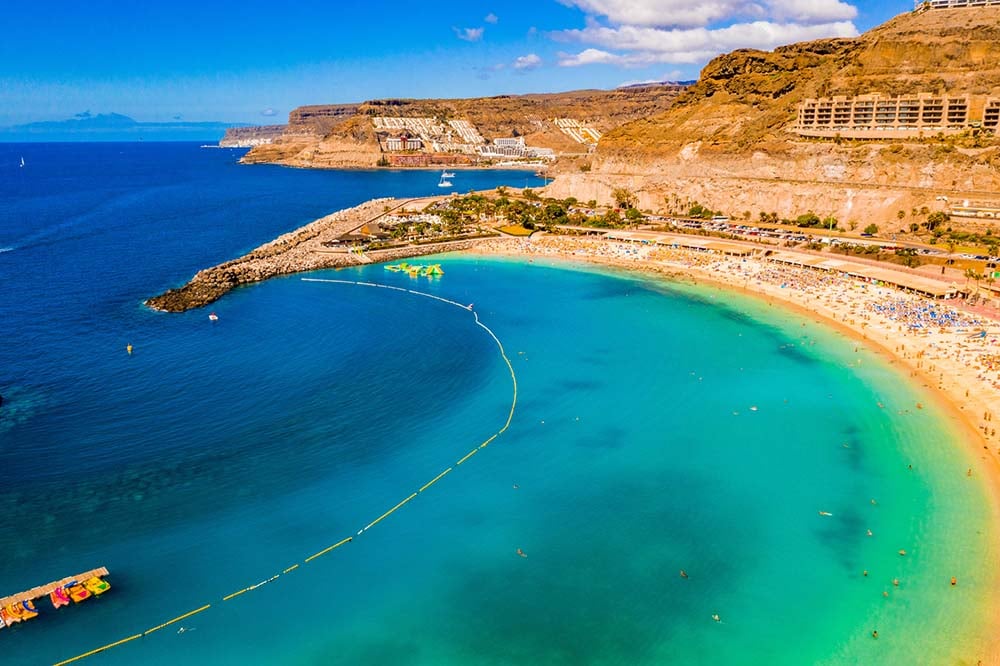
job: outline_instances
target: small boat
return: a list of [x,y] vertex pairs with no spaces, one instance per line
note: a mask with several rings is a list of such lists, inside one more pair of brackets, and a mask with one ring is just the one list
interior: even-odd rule
[[62,606],[70,605],[71,601],[65,589],[60,587],[52,591],[49,596],[54,608],[58,609]]
[[21,605],[20,611],[22,620],[28,620],[33,619],[39,615],[39,613],[32,601],[26,600],[21,602],[20,607]]
[[92,596],[91,592],[82,585],[74,581],[65,586],[66,591],[74,603],[80,603]]
[[211,312],[208,317],[209,317],[210,321],[218,321],[219,317],[218,316],[215,312]]
[[449,172],[446,170],[444,170],[441,175],[442,179],[454,178],[455,177],[455,173],[453,172]]
[[438,188],[450,188],[454,186],[451,181],[447,179],[443,174],[438,184]]
[[25,165],[25,161],[23,157],[23,155],[20,159],[20,168],[23,168]]
[[84,582],[84,586],[88,591],[95,595],[100,595],[107,591],[111,588],[110,584],[98,577],[94,577]]
[[21,622],[23,620],[21,613],[16,604],[7,606],[0,609],[0,615],[7,626],[11,626],[15,623]]

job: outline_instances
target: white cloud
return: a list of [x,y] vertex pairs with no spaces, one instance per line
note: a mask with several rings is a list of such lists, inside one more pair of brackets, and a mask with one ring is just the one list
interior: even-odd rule
[[564,4],[577,7],[592,16],[606,17],[611,23],[621,25],[662,26],[696,26],[707,25],[717,20],[736,15],[752,15],[751,12],[762,13],[761,5],[751,0],[707,0],[703,2],[692,2],[688,0],[560,0]]
[[497,24],[499,19],[497,15],[491,12],[484,19],[485,22],[489,24]]
[[656,28],[630,26],[610,27],[592,25],[580,30],[566,30],[559,35],[561,39],[623,51],[634,52],[649,62],[694,62],[708,54],[712,56],[739,48],[771,49],[779,45],[828,37],[848,37],[857,35],[857,29],[849,22],[810,25],[756,21],[716,29],[698,28],[665,30]]
[[584,28],[557,31],[549,34],[552,40],[580,44],[582,50],[574,53],[559,53],[559,65],[568,67],[603,64],[625,67],[643,67],[662,63],[701,64],[720,54],[741,48],[768,50],[784,44],[833,37],[853,37],[859,33],[853,22],[858,13],[851,0],[704,0],[698,3],[687,0],[559,0],[562,4],[580,9],[587,14]]
[[854,19],[857,15],[856,8],[843,0],[704,0],[698,3],[687,0],[558,0],[568,6],[576,7],[593,17],[605,17],[612,25],[628,25],[658,27],[691,27],[706,26],[722,20],[773,19],[806,23],[824,23]]
[[852,20],[857,17],[858,12],[855,6],[839,0],[768,0],[767,4],[770,9],[769,15],[779,20],[785,20],[806,23],[822,23]]
[[580,43],[592,47],[575,54],[562,54],[559,64],[563,66],[578,66],[598,62],[623,66],[643,66],[656,63],[694,64],[706,61],[720,54],[741,48],[769,50],[781,45],[830,37],[853,37],[859,33],[851,21],[809,24],[791,22],[755,21],[716,28],[682,28],[666,29],[627,25],[612,27],[604,26],[591,22],[585,29],[567,30],[552,35],[556,40]]
[[542,65],[542,59],[536,54],[532,53],[516,58],[512,66],[515,70],[522,71],[527,71],[536,69]]
[[465,41],[474,42],[480,41],[482,39],[484,32],[484,28],[480,27],[476,28],[452,28],[458,38]]

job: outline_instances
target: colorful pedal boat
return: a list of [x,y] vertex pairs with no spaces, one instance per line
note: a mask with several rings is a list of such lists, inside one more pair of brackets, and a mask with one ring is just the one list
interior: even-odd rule
[[15,623],[21,622],[24,618],[22,616],[16,604],[0,608],[0,619],[1,617],[7,626],[11,626]]
[[60,608],[58,607],[69,605],[71,600],[65,588],[59,587],[52,591],[49,596],[54,608]]
[[98,577],[94,577],[84,582],[84,587],[90,592],[95,595],[100,595],[109,590],[111,586],[110,584]]
[[67,593],[74,603],[79,603],[87,599],[92,596],[92,593],[83,586],[77,582],[66,584],[65,588]]
[[8,627],[14,623],[32,619],[38,616],[38,612],[34,605],[31,601],[22,601],[22,602],[10,605],[0,609],[0,617]]
[[36,617],[40,614],[31,600],[26,600],[21,602],[20,606],[21,606],[20,612],[23,620],[29,620]]

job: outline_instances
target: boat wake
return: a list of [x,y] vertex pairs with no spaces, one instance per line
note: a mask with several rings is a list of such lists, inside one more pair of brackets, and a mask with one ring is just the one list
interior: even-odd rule
[[12,247],[0,247],[0,253],[10,252],[14,250],[16,248]]

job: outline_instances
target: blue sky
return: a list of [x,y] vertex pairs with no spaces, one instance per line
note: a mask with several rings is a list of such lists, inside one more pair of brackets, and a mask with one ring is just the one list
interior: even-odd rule
[[0,42],[0,125],[65,118],[84,111],[122,113],[143,121],[216,120],[265,124],[283,122],[289,110],[302,104],[357,101],[377,97],[455,97],[613,87],[628,82],[669,79],[693,79],[713,55],[741,47],[771,48],[779,44],[826,36],[846,36],[863,31],[913,7],[911,0],[534,0],[419,3],[384,0],[307,2],[212,1],[134,2],[104,0],[40,2],[13,0],[4,7],[5,36]]

